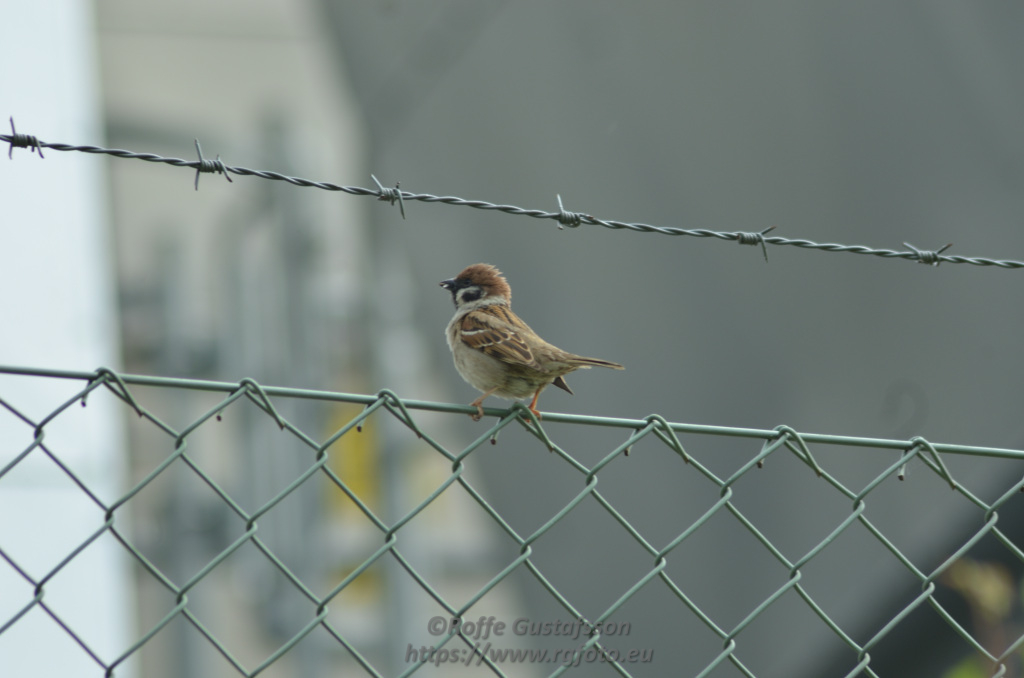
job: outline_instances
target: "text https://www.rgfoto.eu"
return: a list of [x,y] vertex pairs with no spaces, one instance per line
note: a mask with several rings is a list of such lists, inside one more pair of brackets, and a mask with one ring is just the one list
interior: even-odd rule
[[[579,619],[568,622],[560,620],[538,622],[520,617],[510,624],[491,616],[482,616],[476,621],[436,616],[428,620],[427,631],[433,636],[458,636],[472,646],[449,648],[423,645],[418,648],[409,642],[405,656],[407,663],[431,663],[438,667],[443,664],[481,665],[486,662],[495,664],[506,663],[547,663],[571,666],[595,662],[646,663],[653,661],[653,649],[637,649],[621,650],[596,646],[590,638],[597,634],[604,636],[629,636],[632,624],[625,622],[618,623],[610,621],[594,624]],[[518,636],[560,636],[566,639],[580,640],[580,645],[570,648],[552,649],[495,648],[490,639],[504,637],[507,630]]]
[[442,664],[461,664],[467,666],[479,666],[488,660],[493,664],[510,663],[549,663],[575,667],[585,663],[604,662],[634,663],[641,662],[647,663],[653,660],[653,649],[632,649],[621,652],[615,648],[581,647],[557,649],[524,649],[494,648],[490,642],[477,642],[474,646],[465,648],[439,648],[424,646],[417,648],[410,643],[407,648],[405,658],[407,662],[433,663],[437,668]]

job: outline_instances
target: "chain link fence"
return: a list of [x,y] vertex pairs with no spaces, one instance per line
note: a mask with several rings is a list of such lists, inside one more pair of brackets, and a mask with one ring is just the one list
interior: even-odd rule
[[[703,644],[700,675],[772,676],[755,648],[764,629],[758,621],[783,605],[799,607],[826,627],[840,650],[831,663],[847,675],[886,676],[872,658],[877,648],[918,624],[923,610],[946,627],[960,660],[957,676],[1018,676],[1024,635],[1015,619],[1019,595],[1015,578],[1024,556],[1012,526],[999,523],[1000,512],[1019,508],[1024,484],[1018,465],[1024,451],[932,443],[920,437],[904,441],[802,433],[786,426],[763,430],[679,424],[654,415],[638,420],[549,413],[537,421],[523,406],[491,410],[470,444],[451,443],[446,421],[473,412],[469,406],[409,400],[389,391],[363,395],[263,386],[250,379],[232,383],[127,375],[104,369],[89,374],[0,366],[0,374],[79,385],[76,391],[38,419],[0,390],[4,430],[15,430],[0,450],[0,496],[11,491],[13,477],[31,461],[44,462],[72,482],[96,513],[93,528],[75,547],[44,567],[27,566],[24,553],[0,540],[0,561],[24,584],[0,597],[0,640],[32,614],[44,613],[96,663],[97,675],[121,675],[155,637],[184,624],[240,676],[270,675],[303,645],[314,644],[361,675],[392,675],[386,666],[403,665],[397,674],[524,675],[592,674],[598,665],[610,675],[680,675],[670,662],[671,648],[651,646],[637,621],[645,608],[636,601],[653,592],[672,601],[681,617],[700,620],[714,642]],[[132,564],[138,585],[153,589],[133,641],[113,651],[95,646],[86,629],[46,597],[55,579],[100,540],[114,539]],[[644,553],[643,574],[630,582],[606,581],[605,602],[577,598],[547,574],[543,563],[568,545],[547,536],[583,506],[601,512]],[[260,655],[238,649],[232,629],[243,621],[218,624],[202,611],[203,599],[224,594],[203,585],[243,551],[273,570],[277,586],[288,589],[299,621],[281,633],[283,640]],[[455,493],[469,498],[467,505],[511,551],[482,583],[456,593],[432,579],[432,569],[408,555],[431,507]],[[147,434],[131,436],[134,476],[128,488],[109,497],[93,491],[81,472],[47,436],[54,425],[97,398],[116,399],[124,416]],[[146,497],[158,483],[198,483],[227,516],[215,554],[190,573],[165,572],[139,526],[162,523],[160,513],[144,517]],[[514,450],[526,465],[539,453],[576,476],[563,503],[536,528],[516,528],[473,474],[472,465],[503,442],[515,430],[536,444]],[[313,488],[346,507],[347,524],[373,534],[368,543],[347,549],[347,565],[313,575],[262,528],[296,496]],[[396,642],[404,656],[381,662],[379,649],[336,615],[386,566],[434,610],[430,643]],[[742,496],[762,467],[781,464],[783,458],[798,463],[785,466],[787,473],[801,474],[848,508],[798,552],[757,511],[743,507]],[[822,587],[805,576],[834,544],[857,532],[874,540],[874,557],[896,564],[917,590],[911,597],[852,591],[877,601],[875,619],[868,627],[850,622],[823,592],[850,585],[837,574]],[[774,561],[769,587],[735,620],[704,594],[701,583],[668,567],[673,560],[686,562],[725,523],[749,534],[746,551],[730,554],[729,559]],[[379,496],[343,458],[360,448],[371,427],[395,426],[414,456],[438,461],[444,472],[413,489],[396,518],[385,517]],[[701,509],[692,514],[663,516],[671,537],[640,524],[600,480],[627,471],[646,456],[660,456],[691,486],[703,488]],[[867,508],[879,488],[903,488],[904,476],[929,484],[937,505],[943,495],[956,497],[962,529],[950,524],[941,556],[902,546],[888,518]],[[270,450],[291,455],[295,471],[258,496],[239,491],[238,470],[217,468],[217,430],[232,421],[274,429]],[[564,612],[566,648],[555,651],[499,648],[501,637],[528,636],[535,620],[495,618],[489,603],[508,579],[528,574]],[[590,428],[604,445],[598,462],[584,464],[578,451],[561,447],[554,431],[563,426]],[[295,404],[335,407],[336,423],[326,432],[299,429],[285,413]],[[206,394],[202,413],[165,413],[147,404],[147,397],[173,391]],[[1013,466],[998,490],[970,488],[972,464],[998,460]],[[988,564],[975,557],[982,542],[997,545],[1017,569]],[[725,439],[741,453],[727,473],[707,442]],[[904,519],[924,523],[927,505]],[[791,645],[775,652],[801,651],[796,637]],[[30,520],[27,515],[6,515],[4,521]],[[173,551],[173,534],[158,539]],[[859,471],[850,475],[850,452]],[[525,487],[520,500],[533,501]],[[624,605],[633,617],[623,623]]]

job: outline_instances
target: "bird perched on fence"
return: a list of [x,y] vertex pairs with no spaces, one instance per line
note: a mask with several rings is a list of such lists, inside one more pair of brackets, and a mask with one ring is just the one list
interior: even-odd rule
[[624,366],[613,362],[576,355],[562,350],[544,341],[510,309],[511,289],[498,268],[480,262],[466,268],[454,278],[442,281],[439,285],[451,293],[457,311],[446,328],[446,336],[457,370],[464,380],[483,394],[470,404],[478,411],[471,417],[476,421],[483,417],[482,401],[492,395],[508,399],[522,399],[532,396],[529,408],[539,419],[540,415],[536,407],[539,395],[550,383],[572,394],[563,376],[580,368],[598,366],[622,370]]

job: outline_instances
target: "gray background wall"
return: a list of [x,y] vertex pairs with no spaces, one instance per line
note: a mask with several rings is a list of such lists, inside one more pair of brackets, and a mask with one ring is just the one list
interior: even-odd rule
[[[774,235],[902,250],[904,241],[932,250],[953,241],[952,253],[1020,259],[1024,138],[1018,122],[1024,101],[1022,7],[935,2],[620,3],[579,1],[554,3],[324,4],[374,137],[370,162],[378,176],[412,190],[555,210],[558,192],[569,210],[665,226],[753,231],[777,224]],[[549,392],[540,402],[551,410],[638,418],[654,412],[677,421],[766,428],[785,423],[799,430],[1020,447],[1024,440],[1019,414],[1019,273],[962,266],[926,267],[909,262],[773,247],[766,265],[759,250],[722,242],[585,228],[560,231],[554,224],[465,209],[410,204],[405,223],[394,209],[373,211],[374,227],[403,252],[416,285],[417,323],[456,402],[474,397],[449,368],[441,330],[450,313],[449,299],[433,285],[476,260],[497,264],[509,275],[516,309],[545,337],[564,348],[625,363],[626,373],[586,373],[571,379],[578,395]],[[725,522],[670,567],[729,628],[785,579],[786,573],[744,532]],[[849,514],[849,504],[796,465],[775,461],[737,487],[737,506],[754,513],[795,559]],[[621,529],[596,507],[553,536],[563,543],[544,571],[598,611],[651,565]],[[867,639],[880,609],[896,609],[914,582],[874,540],[855,531],[825,554],[812,589]],[[713,494],[676,463],[637,455],[602,479],[655,543],[665,543],[711,504]],[[982,520],[916,469],[908,483],[891,482],[869,502],[872,514],[927,566],[939,565],[966,524]],[[500,503],[526,524],[538,525],[581,484],[538,448],[505,445],[477,456]],[[741,652],[770,675],[823,675],[817,659],[842,650],[834,636],[800,604],[783,601]],[[700,669],[721,645],[661,587],[653,586],[622,612],[683,676]],[[822,450],[830,464],[867,481],[893,458],[852,450]],[[691,439],[691,450],[709,463],[736,467],[756,445]],[[558,441],[593,463],[621,440],[569,429]],[[1006,468],[955,459],[956,471],[987,488],[1000,487]],[[546,593],[523,585],[538,616],[558,614]],[[900,674],[919,664],[920,654],[907,652]],[[639,675],[665,675],[661,666],[638,668]]]

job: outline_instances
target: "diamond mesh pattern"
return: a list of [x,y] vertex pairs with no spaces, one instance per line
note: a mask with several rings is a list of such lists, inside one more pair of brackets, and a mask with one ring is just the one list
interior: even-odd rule
[[[922,438],[898,441],[804,434],[783,425],[771,431],[674,424],[655,414],[641,421],[553,414],[538,422],[521,404],[507,410],[490,410],[487,429],[465,447],[453,448],[422,422],[422,411],[464,416],[467,406],[404,400],[391,391],[362,395],[264,387],[249,378],[237,384],[123,375],[102,368],[93,374],[0,368],[0,372],[84,381],[85,386],[41,419],[34,419],[0,394],[0,407],[30,435],[28,444],[13,451],[8,440],[0,451],[0,495],[14,487],[11,479],[31,460],[44,460],[82,495],[83,511],[93,527],[75,538],[76,546],[51,562],[30,564],[0,541],[0,557],[24,584],[24,600],[0,606],[0,638],[33,613],[43,612],[109,676],[166,628],[185,623],[241,675],[255,677],[305,641],[339,647],[370,676],[385,675],[361,648],[361,642],[333,621],[329,609],[383,565],[394,567],[452,618],[472,619],[483,601],[514,573],[527,574],[570,616],[594,627],[607,622],[630,601],[654,589],[700,620],[719,645],[697,676],[719,675],[723,665],[744,676],[768,675],[765,668],[746,661],[744,647],[770,615],[795,608],[818,619],[848,651],[847,675],[879,676],[872,664],[872,650],[926,609],[938,616],[986,668],[979,675],[1008,675],[1024,642],[1024,635],[1010,623],[1012,601],[999,605],[1000,592],[991,593],[993,577],[966,556],[982,541],[998,543],[1020,565],[1024,553],[999,524],[999,512],[1022,493],[1024,480],[1007,480],[999,495],[986,501],[951,472],[948,461],[969,462],[979,457],[1021,460],[1023,451],[935,444]],[[116,540],[140,575],[164,592],[160,618],[141,629],[134,643],[113,650],[97,647],[87,628],[47,599],[46,592],[99,540]],[[101,390],[107,391],[166,444],[150,470],[116,498],[96,493],[48,437],[48,428]],[[433,502],[460,489],[516,553],[500,563],[488,581],[464,598],[446,594],[402,549]],[[301,568],[259,529],[296,494],[314,483],[344,497],[361,523],[377,534],[374,543],[328,587],[306,579]],[[524,431],[580,479],[560,506],[533,530],[515,529],[466,470],[509,427]],[[204,580],[239,554],[260,554],[277,586],[289,587],[305,621],[282,631],[283,642],[261,654],[238,648],[198,604]],[[562,591],[545,572],[540,555],[557,555],[558,540],[542,538],[583,506],[604,512],[610,529],[621,529],[639,548],[647,562],[641,575],[626,584],[609,582],[608,601],[594,618],[583,613],[593,605]],[[386,420],[396,421],[421,453],[442,459],[448,473],[397,519],[387,521],[331,458],[345,453],[341,443]],[[194,572],[168,574],[130,530],[140,498],[162,482],[180,483],[185,478],[232,517],[220,527],[216,554]],[[191,449],[193,440],[241,407],[256,414],[304,452],[299,472],[259,496],[240,497]],[[909,465],[935,479],[934,491],[954,492],[970,529],[964,541],[938,559],[908,547],[905,535],[868,511],[868,497],[893,478],[903,478]],[[874,557],[891,561],[919,593],[900,601],[876,591],[881,620],[865,638],[842,615],[833,597],[804,582],[809,572],[830,572],[831,546],[846,539],[870,545]],[[780,574],[768,589],[736,591],[752,599],[742,618],[729,620],[689,577],[668,564],[688,559],[725,527],[746,534],[744,559]],[[656,455],[701,489],[695,496],[706,497],[702,511],[651,527],[610,483],[606,488],[598,480],[623,473],[639,455]],[[766,463],[808,476],[822,500],[815,529],[793,535],[763,521],[754,500],[744,509],[737,498],[752,491],[751,480]],[[141,403],[135,392],[139,387],[206,391],[214,404],[181,428],[173,427]],[[284,401],[352,403],[362,407],[326,437],[302,430],[282,414]],[[557,444],[549,431],[555,423],[600,427],[608,452],[591,466]],[[473,638],[459,633],[438,638],[434,652],[458,648],[471,666],[504,677],[510,669]],[[731,438],[750,452],[726,475],[698,443],[684,446],[680,436]],[[850,472],[850,464],[831,452],[852,447],[892,450],[879,470]],[[578,650],[606,653],[603,665],[623,676],[635,675],[636,665],[609,651],[606,639],[597,631],[584,638]],[[968,620],[950,604],[951,592],[959,592],[973,612],[990,611],[987,623]],[[578,669],[558,663],[535,666],[545,676]],[[414,674],[431,661],[410,661],[401,676]],[[988,630],[1002,628],[996,642]]]

